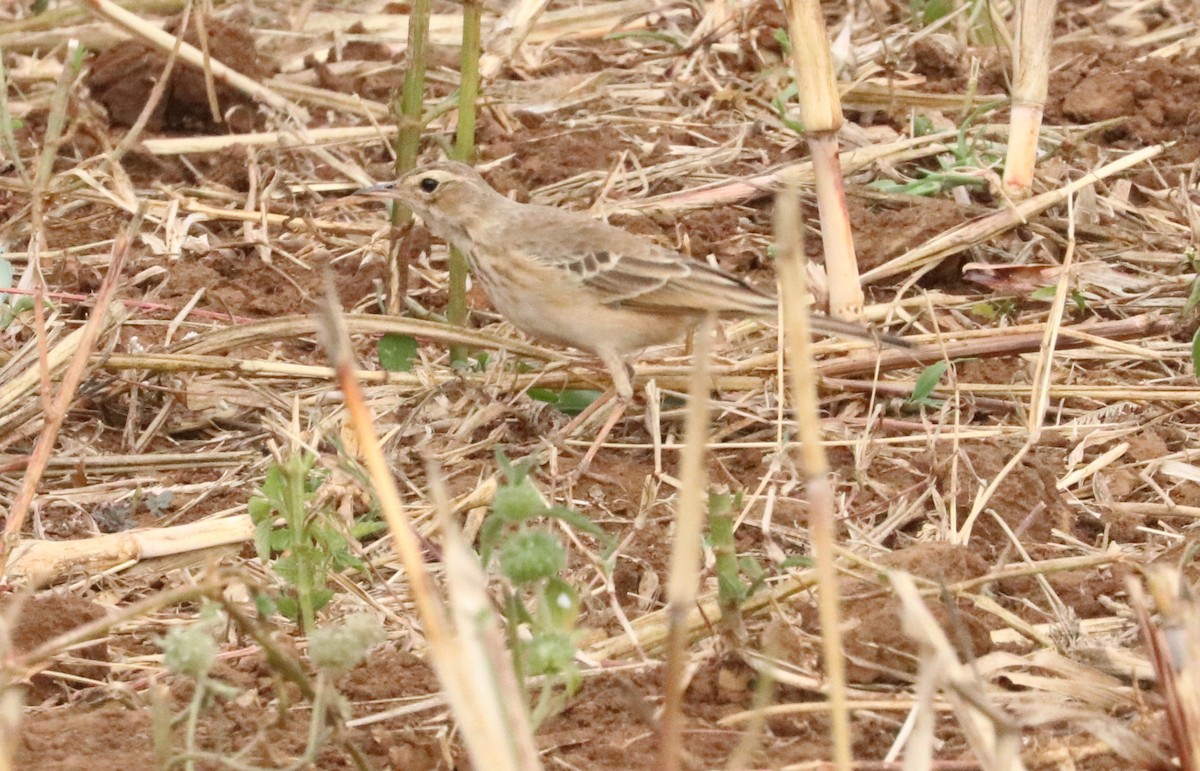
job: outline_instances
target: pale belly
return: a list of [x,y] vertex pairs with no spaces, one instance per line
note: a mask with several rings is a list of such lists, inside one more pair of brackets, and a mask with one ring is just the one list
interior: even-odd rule
[[570,286],[551,297],[543,296],[535,300],[529,291],[515,290],[484,283],[484,287],[497,311],[521,331],[537,339],[594,353],[609,350],[622,355],[634,352],[651,345],[663,344],[680,338],[697,320],[690,317],[666,316],[598,304],[588,291]]

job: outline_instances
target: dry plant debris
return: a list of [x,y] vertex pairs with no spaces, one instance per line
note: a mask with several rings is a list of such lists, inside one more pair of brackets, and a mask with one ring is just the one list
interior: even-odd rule
[[[608,385],[583,357],[520,339],[474,291],[469,329],[446,328],[446,251],[413,235],[408,317],[384,318],[386,215],[347,194],[391,175],[389,102],[404,77],[408,3],[207,5],[167,1],[127,12],[96,0],[32,11],[25,2],[0,5],[4,98],[0,105],[0,284],[0,505],[9,522],[40,435],[54,442],[8,565],[13,591],[0,595],[4,682],[2,752],[19,768],[147,768],[186,744],[257,767],[449,768],[466,764],[399,559],[374,527],[354,433],[311,315],[330,277],[342,301],[365,399],[436,588],[464,549],[442,552],[447,522],[476,544],[501,479],[495,451],[528,461],[540,504],[583,514],[605,539],[552,519],[546,530],[567,544],[561,579],[577,593],[578,690],[536,728],[546,767],[655,768],[666,634],[664,605],[691,356],[683,345],[646,351],[637,370],[646,403],[619,423],[582,479],[571,476],[597,425],[550,443],[570,417],[541,398]],[[1164,768],[1197,755],[1182,737],[1196,717],[1193,668],[1170,636],[1194,623],[1195,531],[1200,514],[1195,329],[1200,11],[1191,3],[1059,2],[1034,197],[1011,203],[998,193],[1010,78],[1005,8],[923,24],[907,1],[825,5],[847,122],[839,134],[869,319],[920,344],[912,355],[833,341],[816,345],[824,438],[833,474],[854,760],[879,769],[919,756],[933,768]],[[787,20],[775,1],[672,3],[552,1],[511,55],[489,60],[478,126],[479,165],[493,186],[522,199],[585,210],[767,286],[774,283],[770,194],[784,168],[811,182],[793,111],[778,106],[790,83],[780,31]],[[687,763],[698,767],[809,767],[831,757],[802,469],[797,469],[776,329],[751,320],[724,324],[714,343],[706,479],[728,497],[741,598],[732,624],[712,543],[689,615],[682,731]],[[294,451],[316,455],[306,499],[328,527],[312,536],[342,559],[328,575],[317,625],[370,614],[388,637],[349,672],[313,668],[300,627],[278,611],[295,589],[282,543],[262,562],[247,508],[275,461]],[[426,157],[453,135],[460,4],[434,1]],[[212,701],[189,722],[151,734],[197,694],[197,679],[168,672],[159,642],[199,624],[216,644],[198,668]],[[155,44],[142,27],[171,32],[249,79],[206,78],[183,46]],[[385,334],[416,338],[402,371],[384,372],[376,346]],[[85,371],[61,416],[53,405],[74,356]],[[106,271],[127,245],[113,303],[96,307]],[[63,540],[73,549],[116,545],[101,561],[63,561]],[[468,345],[474,365],[451,367],[448,345]],[[485,39],[509,4],[486,5]],[[819,265],[812,268],[812,293],[827,296]],[[819,233],[810,221],[807,252],[819,255]],[[159,106],[130,134],[147,102]],[[94,316],[95,344],[79,345]],[[323,699],[335,687],[348,711]]]

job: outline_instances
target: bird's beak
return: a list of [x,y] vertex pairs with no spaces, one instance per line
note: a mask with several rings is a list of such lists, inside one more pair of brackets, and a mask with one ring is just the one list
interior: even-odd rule
[[364,195],[380,197],[395,197],[396,181],[380,183],[356,190],[352,195]]

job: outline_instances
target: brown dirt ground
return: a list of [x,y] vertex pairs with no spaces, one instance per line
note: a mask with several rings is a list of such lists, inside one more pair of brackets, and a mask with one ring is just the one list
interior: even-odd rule
[[[889,530],[876,565],[908,571],[939,586],[974,579],[1015,560],[1006,530],[1016,531],[1031,560],[1061,557],[1069,540],[1096,550],[1113,541],[1133,549],[1155,538],[1156,519],[1100,507],[1089,517],[1055,483],[1077,464],[1068,457],[1076,442],[1051,434],[1006,476],[965,547],[933,540],[923,517]],[[1065,163],[1087,165],[1110,151],[1176,141],[1157,164],[1185,168],[1199,158],[1200,53],[1145,59],[1141,49],[1074,41],[1056,48],[1045,121],[1053,127],[1114,120],[1104,131],[1071,139],[1058,150]],[[388,275],[382,260],[339,234],[311,240],[278,232],[278,253],[267,263],[238,223],[211,220],[197,226],[208,245],[199,256],[169,259],[166,272],[121,288],[123,298],[180,308],[201,290],[200,310],[257,319],[311,311],[329,267],[342,297],[367,306]],[[151,679],[110,665],[156,649],[145,635],[120,632],[62,658],[23,685],[26,701],[15,768],[143,768],[154,763],[148,700]],[[547,185],[630,161],[649,168],[683,149],[728,141],[754,100],[712,101],[710,128],[597,128],[573,114],[484,111],[479,128],[480,159],[506,161],[488,175],[495,187],[525,200]],[[263,414],[286,415],[292,408],[267,396],[218,418],[185,409],[188,376],[164,377],[133,401],[129,377],[94,373],[63,434],[65,446],[121,454],[169,401],[179,406],[145,452],[217,446],[237,431],[255,437],[242,446],[264,453]],[[838,447],[831,452],[833,471],[849,501],[845,532],[861,533],[884,521],[900,491],[911,500],[926,490],[962,515],[1023,444],[1019,438],[958,446],[940,443],[896,462]],[[631,673],[597,674],[538,734],[539,747],[558,765],[599,770],[657,767],[654,715],[661,692],[661,668],[643,667]],[[612,579],[619,606],[630,616],[641,613],[649,575],[665,582],[672,509],[659,500],[645,512],[643,495],[654,457],[647,449],[604,448],[591,475],[571,490],[575,502],[623,544]],[[562,415],[507,394],[504,407],[452,442],[438,439],[436,404],[403,402],[381,417],[403,429],[393,452],[398,474],[417,489],[427,486],[421,452],[455,450],[447,482],[453,493],[472,490],[498,443],[522,458],[563,421]],[[273,767],[300,752],[308,729],[306,709],[278,718],[279,703],[304,704],[257,652],[222,663],[214,674],[242,693],[207,710],[199,738],[209,750],[231,752],[256,743],[246,761]],[[771,282],[774,268],[751,237],[770,234],[770,204],[766,200],[680,212],[620,215],[621,226],[706,257],[759,283]],[[899,624],[900,605],[877,575],[865,570],[842,583],[846,651],[853,685],[880,688],[910,682],[916,674],[916,649]],[[689,759],[697,767],[723,766],[744,735],[720,721],[753,705],[757,676],[736,647],[719,641],[699,652],[685,699]],[[163,59],[142,45],[103,50],[92,60],[72,152],[58,159],[60,172],[113,138],[137,116]],[[352,768],[345,744],[353,743],[376,768],[465,768],[465,757],[438,709],[348,731],[322,751],[317,768]],[[880,199],[851,188],[852,222],[865,270],[977,214],[947,198]],[[233,151],[179,158],[134,153],[125,165],[135,189],[203,188],[216,193],[245,194],[251,183],[248,157],[263,170],[294,163],[289,153]],[[102,583],[103,591],[13,597],[1,608],[18,611],[10,642],[17,655],[179,577],[144,586]],[[395,636],[338,685],[357,716],[437,691],[436,677],[403,635]],[[263,128],[263,114],[224,85],[217,92],[228,123],[212,122],[202,78],[181,65],[145,137]],[[769,623],[751,628],[743,648],[776,650],[781,661],[807,671],[819,670],[819,629],[811,597],[801,596]],[[829,723],[820,712],[771,718],[751,763],[778,766],[826,758]],[[1115,565],[1064,570],[1046,578],[1076,621],[1110,616],[1132,568]],[[790,487],[777,500],[770,534],[757,508],[738,534],[739,553],[806,555],[806,500]],[[636,63],[638,49],[623,41],[582,40],[545,52],[541,62],[502,73],[508,79],[585,74]],[[73,207],[48,213],[44,233],[49,250],[106,242],[126,218],[106,203],[81,197]],[[994,651],[998,617],[962,597],[928,604],[964,661]],[[224,471],[217,467],[158,470],[155,485],[213,487],[179,497],[176,508],[195,498],[185,522],[243,505],[253,485],[220,486]],[[1126,768],[1123,757],[1075,737],[1063,723],[1028,730],[1025,750],[1030,767],[1053,768],[1052,759],[1079,740],[1077,769]],[[276,71],[244,21],[210,21],[207,30],[213,56],[260,80]],[[1037,579],[1015,576],[992,584],[988,597],[1017,618],[1036,624],[1055,620]],[[711,477],[732,490],[751,491],[774,460],[759,450],[721,448],[709,458]],[[1129,434],[1128,458],[1144,464],[1188,448],[1196,437],[1167,419]],[[913,59],[894,63],[923,78],[926,91],[959,94],[969,73],[961,60],[918,48]],[[761,65],[751,52],[773,49],[770,8],[758,6],[736,53],[713,54],[713,64],[748,76]],[[104,262],[74,255],[48,264],[45,278],[54,290],[88,295],[99,287]],[[871,712],[855,720],[855,755],[864,762],[884,757],[903,713]],[[397,73],[343,75],[313,61],[320,86],[384,101],[398,82]],[[732,162],[720,172],[732,176],[804,156],[803,146],[764,134],[744,137],[760,160]],[[958,362],[960,383],[1029,383],[1030,367],[1018,360]],[[45,535],[80,538],[95,532],[85,509],[51,502],[42,512]],[[316,364],[322,357],[310,340],[285,340],[252,348],[255,355]],[[1152,743],[1167,747],[1156,699],[1126,713],[1129,727]],[[1104,478],[1110,500],[1131,500],[1148,486],[1141,468],[1129,465]],[[972,752],[948,713],[938,717],[939,759],[966,761]],[[412,275],[412,296],[434,313],[445,307],[445,287],[422,270]],[[682,77],[667,99],[685,108],[714,98],[712,82]],[[341,61],[400,62],[388,46],[355,42],[341,49]],[[437,396],[447,406],[490,401],[489,391],[449,382]],[[953,259],[921,282],[929,290],[967,292]],[[619,621],[603,598],[588,606],[587,628],[620,635]],[[43,482],[44,491],[92,484],[107,472],[85,467]],[[979,92],[1003,92],[1005,65],[985,53]],[[164,266],[164,257],[138,243],[126,274]],[[905,131],[908,108],[850,116]],[[818,698],[814,691],[784,683],[776,687],[775,702],[800,705]],[[45,110],[27,117],[17,141],[32,148],[45,128]],[[166,337],[165,323],[137,326],[137,345],[155,349]],[[649,442],[646,426],[630,418],[616,432],[622,442]],[[1176,504],[1200,506],[1200,484],[1171,487]],[[862,418],[858,405],[831,400],[830,422]],[[317,201],[299,194],[277,210],[315,215]],[[978,426],[1025,420],[1019,404],[1010,415],[974,414]],[[358,159],[367,169],[385,168],[388,156],[375,146]],[[173,707],[185,705],[191,686],[168,676]],[[1162,190],[1162,179],[1140,169],[1130,177],[1146,190]],[[773,439],[769,423],[751,422],[742,438]],[[684,178],[654,181],[649,195],[683,189]],[[23,202],[0,190],[0,212],[14,214]],[[1082,11],[1066,3],[1063,25],[1076,26]],[[28,453],[31,441],[14,437],[7,452]],[[888,6],[881,23],[900,19],[899,6]],[[1082,397],[1065,408],[1098,409]],[[145,322],[173,316],[139,310]],[[362,358],[369,359],[371,341],[358,341]],[[234,634],[229,650],[252,644]],[[972,203],[990,206],[991,196],[981,192]],[[316,180],[330,171],[299,171]],[[155,524],[144,511],[134,521]]]

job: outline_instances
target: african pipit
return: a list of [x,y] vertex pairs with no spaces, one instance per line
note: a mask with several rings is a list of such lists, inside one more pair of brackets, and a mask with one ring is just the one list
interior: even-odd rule
[[[609,371],[618,395],[628,401],[632,396],[631,369],[626,360],[645,347],[678,339],[711,311],[721,316],[776,316],[777,299],[759,291],[733,275],[576,211],[514,202],[490,187],[474,169],[457,162],[438,162],[412,170],[393,182],[374,186],[361,192],[397,198],[422,218],[430,232],[462,251],[497,311],[520,330],[536,338],[595,354]],[[812,319],[813,330],[828,334],[875,340],[881,339],[867,327],[817,316]]]

